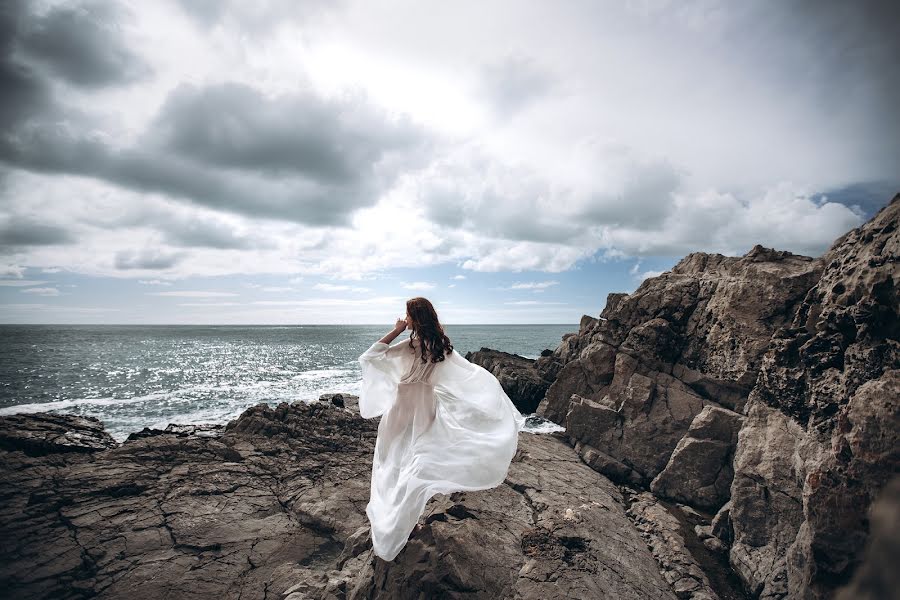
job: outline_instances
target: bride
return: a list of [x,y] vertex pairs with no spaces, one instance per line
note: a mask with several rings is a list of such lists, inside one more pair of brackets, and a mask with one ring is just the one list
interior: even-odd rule
[[[398,319],[394,328],[359,357],[362,370],[362,389],[359,400],[360,414],[366,419],[381,416],[373,459],[370,500],[366,509],[370,523],[374,553],[385,560],[393,560],[405,545],[427,502],[434,494],[489,489],[503,482],[517,447],[518,434],[526,422],[490,371],[469,362],[455,351],[440,322],[432,303],[425,298],[417,297],[406,301],[406,319]],[[409,339],[390,345],[406,328],[410,330]]]

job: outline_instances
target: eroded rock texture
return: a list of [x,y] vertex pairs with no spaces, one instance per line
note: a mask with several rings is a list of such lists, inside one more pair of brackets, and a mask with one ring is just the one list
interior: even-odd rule
[[[790,321],[797,305],[821,274],[821,263],[812,259],[756,246],[742,258],[698,253],[685,257],[671,271],[644,281],[632,295],[611,294],[599,319],[583,318],[578,334],[564,340],[555,354],[562,364],[537,413],[565,426],[570,438],[602,473],[618,480],[647,485],[661,473],[697,415],[708,405],[741,412],[757,375],[774,329]],[[704,495],[701,504],[721,504],[726,493]],[[730,452],[723,448],[721,460],[730,459]],[[724,474],[718,490],[727,486]]]
[[678,443],[665,469],[651,482],[650,489],[656,495],[710,510],[718,509],[728,500],[733,476],[732,462],[738,434],[744,419],[741,414],[708,404],[694,419],[685,435]]
[[730,515],[734,537],[730,559],[754,592],[765,598],[825,598],[849,578],[858,563],[868,534],[867,512],[873,499],[900,466],[900,357],[898,295],[900,240],[900,195],[868,223],[840,238],[823,257],[824,274],[805,296],[792,322],[776,331],[762,364],[758,383],[751,393],[735,456]]
[[[370,457],[376,424],[327,404],[299,404],[271,409],[263,405],[248,410],[221,438],[161,434],[130,441],[112,449],[87,453],[60,452],[30,457],[24,444],[20,449],[7,446],[0,461],[0,532],[4,541],[0,558],[0,586],[9,597],[22,598],[238,598],[276,597],[292,584],[295,570],[305,564],[338,555],[344,539],[365,522]],[[76,417],[56,416],[61,428],[78,435],[84,424]],[[43,416],[19,416],[18,427],[31,430],[30,422]]]
[[53,416],[54,428],[49,432],[43,415],[0,418],[0,430],[14,423],[23,442],[7,444],[0,454],[0,536],[0,590],[14,598],[262,598],[455,598],[591,598],[656,599],[675,598],[643,540],[627,518],[623,496],[612,483],[582,463],[576,453],[559,437],[524,433],[505,482],[493,490],[434,496],[421,520],[423,526],[394,561],[387,563],[373,555],[365,516],[377,420],[367,420],[329,401],[253,407],[227,426],[222,436],[186,435],[177,428],[134,439],[114,448],[75,452],[56,445],[38,455],[28,452],[37,439],[81,438],[96,426],[77,417]]

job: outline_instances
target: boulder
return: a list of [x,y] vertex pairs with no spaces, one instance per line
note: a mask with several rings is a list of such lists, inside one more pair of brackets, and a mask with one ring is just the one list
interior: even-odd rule
[[705,509],[715,511],[729,499],[733,473],[733,456],[738,434],[744,419],[742,415],[708,404],[694,419],[683,439],[679,441],[664,470],[654,478],[649,489],[656,495]]

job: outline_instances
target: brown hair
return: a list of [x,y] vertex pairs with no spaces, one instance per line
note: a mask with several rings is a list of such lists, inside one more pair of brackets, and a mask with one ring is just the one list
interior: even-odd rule
[[453,347],[438,319],[437,313],[430,301],[423,297],[416,297],[408,300],[406,304],[407,312],[410,321],[407,325],[411,331],[409,343],[413,348],[413,338],[418,338],[422,341],[420,345],[422,362],[429,362],[426,353],[430,353],[431,362],[438,362],[444,360],[444,355],[452,351]]

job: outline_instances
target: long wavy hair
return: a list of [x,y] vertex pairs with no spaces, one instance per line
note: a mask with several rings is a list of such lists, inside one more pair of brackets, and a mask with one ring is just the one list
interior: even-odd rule
[[416,297],[408,300],[406,306],[409,321],[408,326],[411,331],[409,342],[410,347],[414,348],[413,339],[417,338],[421,341],[420,346],[422,362],[438,362],[444,360],[445,356],[454,349],[440,322],[431,301],[423,297]]

